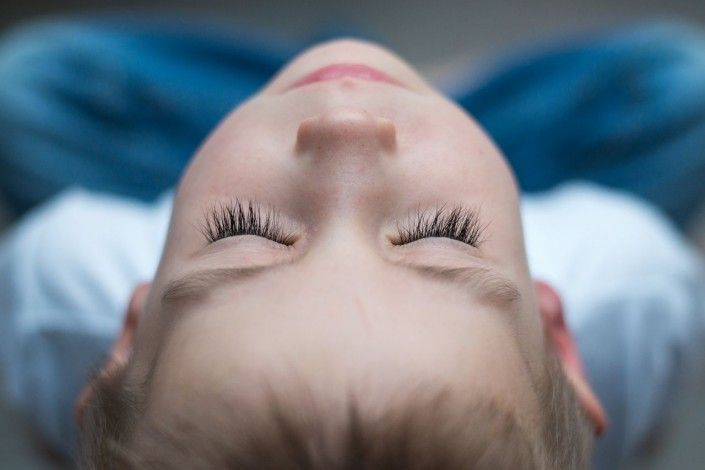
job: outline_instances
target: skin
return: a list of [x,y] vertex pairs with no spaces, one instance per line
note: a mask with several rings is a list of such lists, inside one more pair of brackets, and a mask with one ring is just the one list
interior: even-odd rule
[[[347,389],[361,392],[373,407],[381,407],[398,389],[424,383],[443,384],[458,393],[501,401],[527,428],[538,425],[538,402],[531,380],[544,372],[546,347],[555,350],[597,432],[605,426],[604,414],[584,378],[576,350],[562,316],[559,299],[549,286],[532,281],[525,255],[516,182],[502,155],[473,119],[429,85],[411,66],[387,50],[367,42],[341,40],[321,44],[297,56],[259,92],[232,112],[209,137],[187,168],[176,194],[170,229],[159,268],[153,283],[136,289],[124,330],[106,367],[132,359],[131,376],[136,382],[150,378],[148,412],[158,417],[204,393],[218,393],[256,402],[265,381],[285,389],[302,380],[333,408]],[[249,234],[209,243],[201,231],[208,209],[234,199],[255,201],[275,210],[282,224],[296,236],[291,247]],[[398,246],[398,227],[416,210],[444,205],[477,209],[484,231],[477,247],[447,238],[433,237]],[[288,89],[299,78],[321,67],[342,62],[367,64],[389,74],[404,86],[346,77]],[[191,289],[199,294],[164,299],[165,293],[203,269],[262,268],[227,279],[203,278]],[[460,283],[428,272],[447,268],[464,268],[489,274],[493,278]],[[502,295],[492,293],[502,286],[511,288]]]

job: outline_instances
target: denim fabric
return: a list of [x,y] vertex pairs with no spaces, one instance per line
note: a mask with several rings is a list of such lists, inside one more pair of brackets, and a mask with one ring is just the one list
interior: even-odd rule
[[60,21],[31,25],[10,33],[0,47],[0,190],[17,212],[23,212],[70,184],[142,199],[151,199],[175,184],[183,168],[204,137],[231,108],[251,95],[292,56],[296,48],[271,39],[214,25],[177,21],[144,21],[93,18],[89,21]]
[[454,98],[478,119],[503,150],[516,173],[522,190],[530,192],[548,189],[565,180],[581,179],[624,190],[642,197],[659,207],[680,225],[686,223],[705,196],[705,41],[705,32],[684,24],[672,23],[634,25],[587,35],[568,41],[562,41],[512,58],[496,65],[481,83],[452,91]]

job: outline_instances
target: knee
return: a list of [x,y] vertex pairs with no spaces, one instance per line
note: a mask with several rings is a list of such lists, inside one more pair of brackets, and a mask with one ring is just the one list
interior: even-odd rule
[[98,51],[96,45],[99,33],[89,25],[78,21],[62,20],[40,21],[21,25],[7,32],[0,40],[0,81],[3,85],[2,94],[10,93],[14,90],[30,88],[39,84],[43,86],[53,83],[52,78],[58,75],[64,75],[69,71],[81,73],[87,63],[103,54]]
[[62,51],[71,46],[73,26],[69,24],[43,21],[23,24],[12,29],[5,34],[0,42],[0,69],[4,72],[11,70],[21,70],[29,66],[53,61],[62,56]]
[[705,63],[705,29],[695,24],[684,21],[656,21],[629,25],[616,30],[607,38],[607,42],[617,49],[633,57],[642,57],[650,61],[650,63],[657,66],[676,62],[681,63],[691,62]]

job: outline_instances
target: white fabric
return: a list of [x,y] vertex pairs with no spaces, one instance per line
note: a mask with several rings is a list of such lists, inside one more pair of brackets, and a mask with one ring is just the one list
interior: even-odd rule
[[[589,185],[574,183],[537,196],[524,197],[522,208],[529,262],[534,276],[553,283],[563,298],[567,319],[575,334],[590,378],[610,415],[610,430],[597,445],[597,467],[610,468],[636,447],[661,419],[677,384],[697,356],[705,322],[704,299],[705,283],[699,258],[659,214],[634,198]],[[75,436],[72,419],[74,399],[93,368],[97,367],[118,332],[132,286],[153,276],[165,237],[171,208],[170,194],[152,205],[76,189],[67,191],[24,219],[0,244],[0,357],[4,366],[9,396],[21,407],[29,411],[51,442],[70,452]]]
[[608,413],[610,424],[607,432],[596,446],[596,468],[615,468],[635,451],[663,420],[668,407],[685,376],[692,372],[695,361],[703,358],[700,345],[705,337],[705,278],[702,260],[659,212],[633,197],[585,184],[569,184],[545,195],[525,198],[522,210],[529,261],[533,276],[552,283],[561,294],[568,323],[574,333],[591,382]]

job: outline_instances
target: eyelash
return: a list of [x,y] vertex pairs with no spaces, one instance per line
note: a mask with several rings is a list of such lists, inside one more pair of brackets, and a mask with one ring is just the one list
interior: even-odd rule
[[[275,211],[270,208],[261,206],[251,201],[243,202],[238,199],[212,208],[206,213],[206,221],[202,231],[208,242],[213,243],[221,239],[244,235],[253,235],[262,237],[287,246],[293,245],[296,239],[295,233],[287,230],[281,223]],[[483,242],[482,235],[485,228],[480,222],[477,211],[457,206],[449,210],[442,207],[429,211],[418,211],[404,224],[397,224],[398,236],[393,242],[394,245],[404,245],[425,238],[439,237],[453,239],[477,248]]]
[[480,223],[478,211],[456,206],[448,210],[442,207],[429,211],[419,211],[410,218],[405,225],[398,225],[399,236],[393,243],[397,245],[404,245],[425,238],[439,237],[453,239],[477,248],[484,240],[482,236],[486,227]]
[[210,209],[206,215],[206,222],[202,231],[209,244],[224,238],[246,235],[253,235],[262,237],[287,246],[292,246],[297,236],[290,231],[286,230],[278,218],[277,213],[270,208],[261,206],[251,201],[243,202],[239,200],[235,200]]

